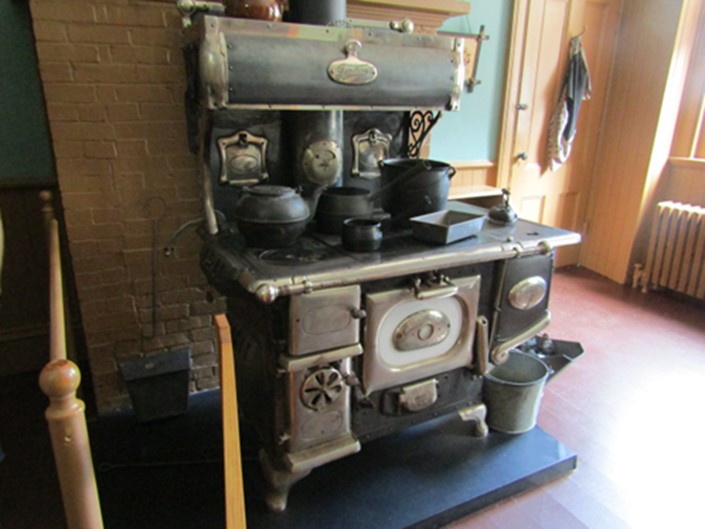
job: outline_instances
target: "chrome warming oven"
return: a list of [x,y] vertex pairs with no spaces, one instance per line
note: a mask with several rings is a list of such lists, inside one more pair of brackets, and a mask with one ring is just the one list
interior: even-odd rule
[[[239,404],[261,439],[261,461],[269,486],[267,505],[274,511],[285,510],[290,487],[317,467],[359,451],[365,442],[446,414],[458,413],[475,436],[488,436],[482,388],[487,369],[505,362],[510,350],[538,334],[549,322],[548,304],[555,247],[579,242],[578,234],[525,221],[495,222],[480,207],[450,202],[447,208],[486,217],[477,234],[449,244],[433,244],[417,239],[406,223],[385,225],[381,248],[366,252],[349,251],[338,236],[312,222],[321,193],[329,187],[352,186],[374,192],[381,189],[379,161],[416,155],[419,143],[415,121],[436,121],[431,111],[457,110],[464,83],[463,38],[415,34],[409,21],[386,24],[345,19],[345,1],[289,2],[298,21],[272,22],[238,19],[224,15],[218,3],[178,2],[184,16],[184,49],[188,79],[187,105],[191,145],[202,161],[204,207],[206,216],[201,263],[210,282],[226,297],[237,365]],[[297,188],[307,205],[304,230],[285,245],[244,234],[238,221],[243,194],[262,185],[267,189]],[[266,230],[280,230],[279,219],[269,218]]]

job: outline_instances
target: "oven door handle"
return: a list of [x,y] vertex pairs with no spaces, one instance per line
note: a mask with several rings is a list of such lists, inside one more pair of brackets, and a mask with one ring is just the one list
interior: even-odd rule
[[459,288],[448,280],[447,278],[441,278],[437,284],[428,284],[427,282],[424,286],[420,280],[415,280],[414,285],[415,297],[419,300],[437,299],[451,297],[457,294]]

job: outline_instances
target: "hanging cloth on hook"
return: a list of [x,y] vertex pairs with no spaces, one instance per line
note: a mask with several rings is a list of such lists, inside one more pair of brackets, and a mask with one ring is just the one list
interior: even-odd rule
[[554,171],[567,160],[577,131],[576,126],[579,111],[582,101],[590,98],[592,89],[589,72],[582,44],[582,33],[572,38],[570,42],[570,50],[568,67],[558,102],[549,123],[547,157],[551,170]]

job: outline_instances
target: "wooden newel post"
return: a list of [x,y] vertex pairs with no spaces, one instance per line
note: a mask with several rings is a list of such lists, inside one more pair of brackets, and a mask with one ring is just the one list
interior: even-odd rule
[[48,424],[55,458],[67,523],[68,529],[102,529],[103,525],[85,418],[85,406],[82,400],[76,398],[76,391],[80,383],[81,374],[78,368],[71,360],[59,359],[48,363],[40,373],[39,384],[42,390],[50,398],[50,404],[45,414]]
[[39,195],[43,202],[43,211],[49,240],[50,276],[50,361],[42,370],[39,377],[40,388],[49,397],[50,403],[45,413],[48,424],[61,491],[68,529],[104,529],[85,418],[85,403],[75,396],[81,380],[80,369],[66,357],[66,338],[58,223],[54,216],[50,193],[44,192]]

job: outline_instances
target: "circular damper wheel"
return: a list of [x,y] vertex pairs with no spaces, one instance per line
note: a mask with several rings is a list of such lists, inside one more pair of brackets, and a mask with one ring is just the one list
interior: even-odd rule
[[318,411],[326,407],[335,401],[343,391],[345,382],[341,373],[337,370],[333,368],[323,368],[314,372],[307,377],[301,387],[301,398],[304,405],[309,408]]

